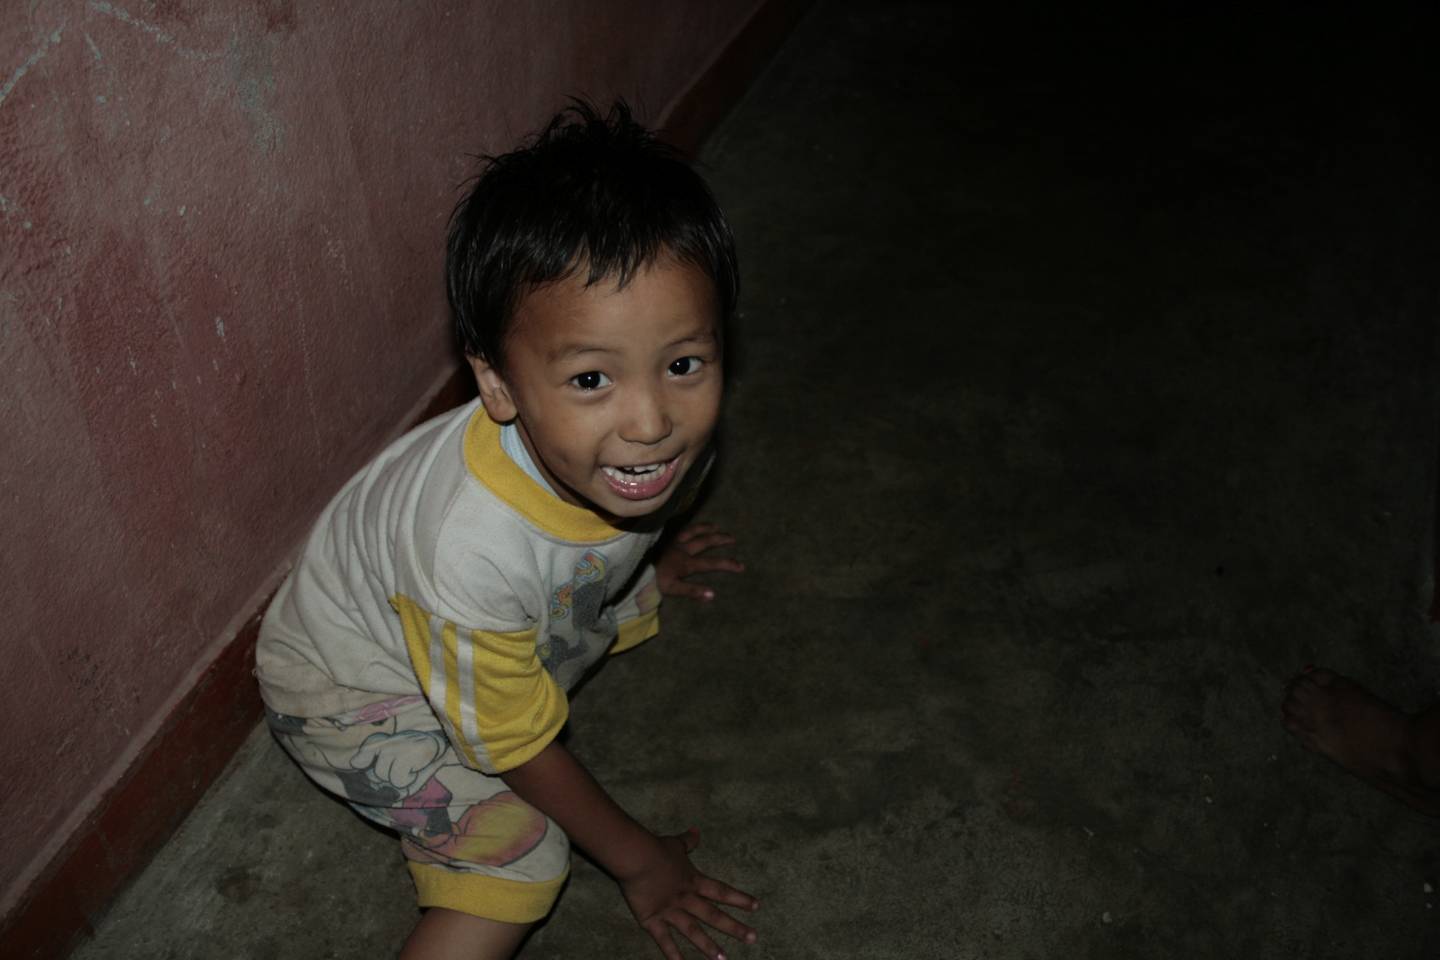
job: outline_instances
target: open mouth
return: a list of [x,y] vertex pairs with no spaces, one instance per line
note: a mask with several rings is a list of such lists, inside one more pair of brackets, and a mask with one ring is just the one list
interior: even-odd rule
[[620,496],[630,500],[646,500],[657,496],[666,490],[675,475],[679,457],[670,460],[647,464],[627,466],[603,466],[602,471],[610,488]]

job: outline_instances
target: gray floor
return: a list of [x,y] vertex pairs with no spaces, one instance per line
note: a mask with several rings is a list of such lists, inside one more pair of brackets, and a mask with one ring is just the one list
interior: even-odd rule
[[[707,611],[672,603],[662,640],[611,664],[575,702],[572,746],[637,816],[661,830],[702,827],[701,866],[762,896],[761,944],[729,951],[743,958],[1422,957],[1440,949],[1440,827],[1296,748],[1276,722],[1283,681],[1303,663],[1332,664],[1412,708],[1437,695],[1439,637],[1423,619],[1437,451],[1437,332],[1434,147],[1424,107],[1432,23],[1328,20],[1309,12],[1303,22],[1103,20],[1096,12],[985,18],[943,5],[822,2],[710,145],[706,159],[742,241],[747,286],[723,470],[705,513],[740,534],[750,569]],[[80,958],[352,958],[392,953],[416,917],[394,844],[312,789],[260,731],[179,836],[115,908]],[[647,957],[652,950],[608,880],[581,860],[559,907],[524,956]]]

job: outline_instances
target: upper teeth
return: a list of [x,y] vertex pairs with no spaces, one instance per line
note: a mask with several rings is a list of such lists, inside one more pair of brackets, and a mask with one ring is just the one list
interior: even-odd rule
[[656,472],[664,467],[664,463],[621,467],[603,467],[604,471],[610,476],[616,479],[623,480],[627,478]]

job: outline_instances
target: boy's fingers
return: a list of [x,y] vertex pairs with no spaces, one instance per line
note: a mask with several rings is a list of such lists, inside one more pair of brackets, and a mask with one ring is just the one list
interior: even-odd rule
[[708,523],[697,523],[681,530],[676,537],[676,542],[681,543],[686,543],[695,537],[710,533],[717,529],[715,524]]
[[737,940],[750,943],[759,938],[753,929],[712,904],[701,901],[690,910],[701,920],[713,928]]
[[752,911],[758,908],[758,900],[751,895],[720,881],[707,876],[702,875],[696,886],[697,891],[708,900]]
[[714,590],[699,584],[689,583],[683,580],[678,580],[668,588],[667,593],[672,596],[678,596],[705,601],[713,599]]
[[688,909],[682,908],[674,912],[671,923],[676,932],[688,940],[707,957],[714,958],[723,956],[722,952],[695,916]]
[[717,558],[693,558],[687,566],[686,576],[697,573],[716,571],[723,571],[739,573],[744,571],[744,563],[733,558]]
[[734,536],[726,533],[716,532],[696,537],[683,541],[684,549],[691,557],[717,547],[732,545],[737,542]]
[[653,919],[642,926],[653,939],[667,960],[684,960],[670,933],[669,927],[661,919]]

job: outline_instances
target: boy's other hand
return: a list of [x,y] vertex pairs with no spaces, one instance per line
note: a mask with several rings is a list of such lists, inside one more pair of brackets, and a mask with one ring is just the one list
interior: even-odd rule
[[698,523],[684,528],[664,546],[656,562],[656,582],[662,594],[668,596],[681,596],[706,601],[714,599],[714,590],[706,585],[687,582],[690,576],[717,571],[740,573],[745,569],[743,563],[731,557],[705,556],[707,552],[716,548],[736,544],[735,537],[718,529],[714,524]]
[[699,845],[698,831],[692,829],[683,834],[660,838],[655,856],[635,874],[620,881],[621,890],[637,921],[654,940],[667,960],[683,960],[676,934],[684,937],[711,960],[725,960],[725,956],[705,927],[715,929],[745,943],[756,943],[757,932],[715,905],[722,904],[750,911],[757,910],[760,902],[750,895],[701,873],[690,863],[689,853]]

